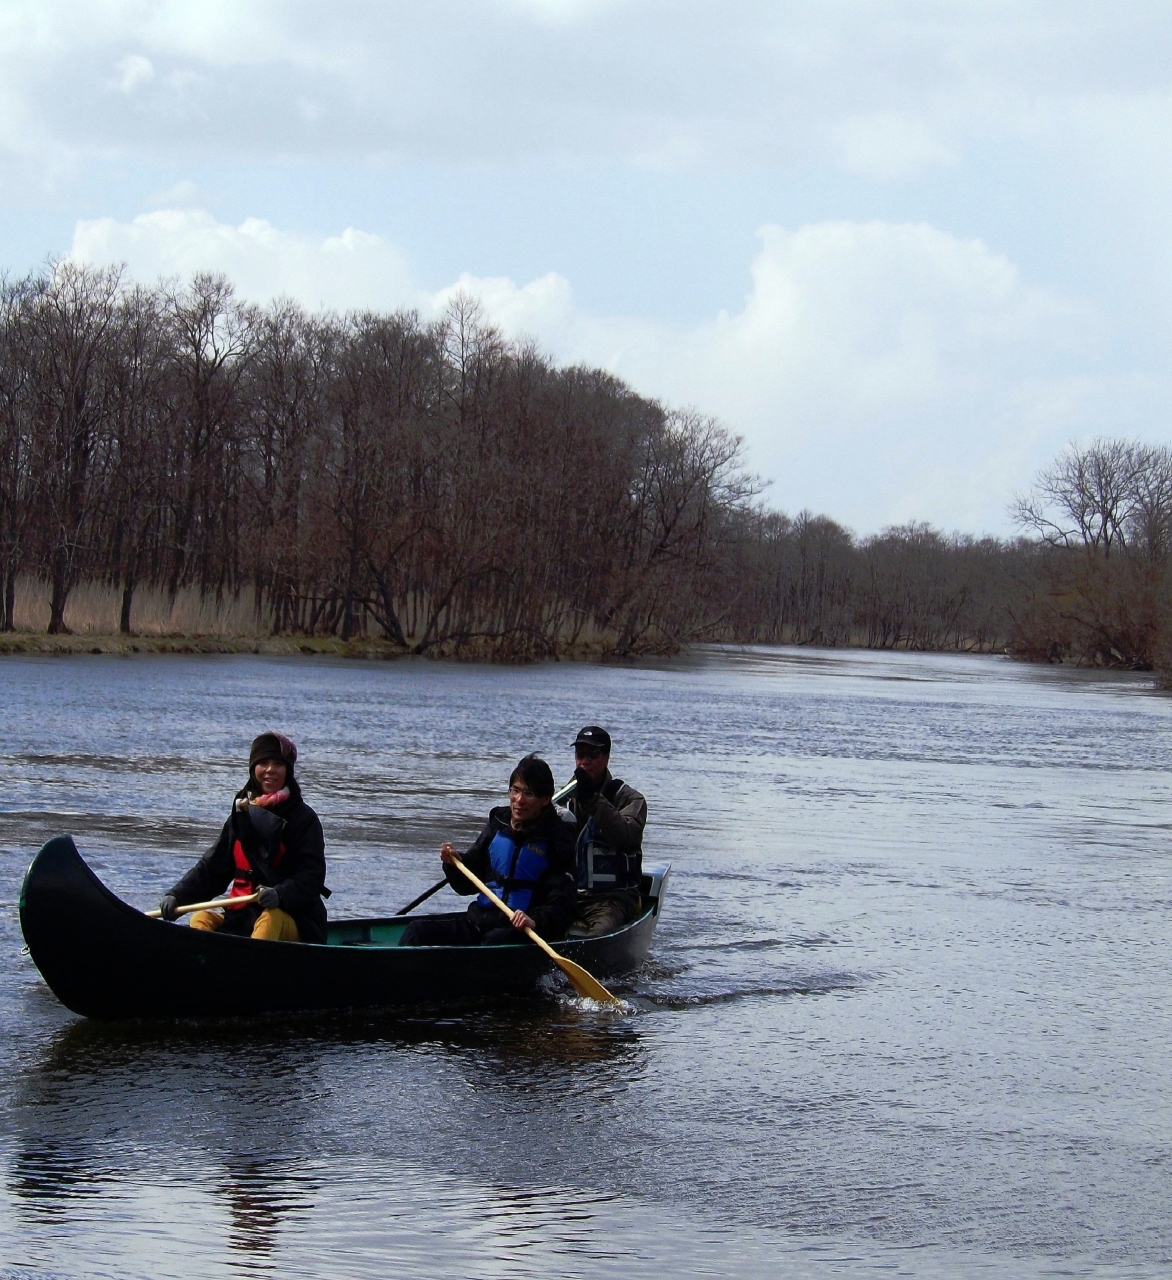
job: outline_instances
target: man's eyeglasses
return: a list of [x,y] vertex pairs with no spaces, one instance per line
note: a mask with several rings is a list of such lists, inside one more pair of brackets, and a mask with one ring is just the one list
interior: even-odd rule
[[604,753],[601,749],[593,746],[575,745],[575,756],[578,758],[591,760],[601,758]]
[[509,789],[509,795],[511,799],[532,799],[536,798],[536,794],[530,790],[513,784]]

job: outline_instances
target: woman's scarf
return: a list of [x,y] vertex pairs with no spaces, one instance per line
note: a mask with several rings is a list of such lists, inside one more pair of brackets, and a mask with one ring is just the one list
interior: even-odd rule
[[289,799],[291,794],[290,788],[287,786],[274,793],[268,794],[261,794],[251,797],[245,796],[239,797],[236,801],[236,809],[243,812],[251,805],[266,808],[274,807],[283,803]]

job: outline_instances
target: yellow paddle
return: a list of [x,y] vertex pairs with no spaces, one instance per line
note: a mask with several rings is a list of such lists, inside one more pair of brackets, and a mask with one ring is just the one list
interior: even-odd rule
[[[562,969],[577,992],[584,997],[600,1002],[620,1004],[620,1000],[614,996],[585,969],[558,953],[530,927],[526,927],[523,932]],[[506,904],[457,858],[452,858],[452,862],[474,885],[510,919],[514,913]]]
[[[446,877],[442,878],[394,914],[398,915],[406,915],[448,884]],[[555,805],[572,795],[577,786],[577,780],[572,778],[552,796],[551,801]]]
[[[259,896],[259,892],[247,896],[223,898],[206,902],[189,904],[176,908],[176,916],[209,909],[241,907],[255,902]],[[161,918],[161,912],[158,908],[144,913],[147,917],[156,918]]]

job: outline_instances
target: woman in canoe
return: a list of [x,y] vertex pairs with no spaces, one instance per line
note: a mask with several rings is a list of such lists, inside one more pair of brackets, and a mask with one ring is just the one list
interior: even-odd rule
[[[561,939],[575,915],[576,899],[574,826],[561,819],[551,801],[555,790],[552,772],[546,762],[531,754],[520,761],[509,779],[509,805],[493,808],[481,833],[461,860],[513,909],[509,919],[481,893],[462,917],[420,917],[407,926],[401,938],[401,946],[497,945],[529,941],[522,930],[528,926],[547,940]],[[460,856],[453,845],[445,842],[439,851],[444,874],[454,890],[464,896],[477,890],[453,863]]]
[[160,901],[160,912],[164,920],[175,920],[178,906],[216,897],[230,884],[230,897],[258,896],[255,902],[239,908],[198,911],[191,916],[190,927],[270,940],[326,942],[324,838],[319,818],[303,800],[293,772],[298,749],[285,735],[268,731],[255,738],[249,754],[249,779],[236,798],[218,839],[205,855]]

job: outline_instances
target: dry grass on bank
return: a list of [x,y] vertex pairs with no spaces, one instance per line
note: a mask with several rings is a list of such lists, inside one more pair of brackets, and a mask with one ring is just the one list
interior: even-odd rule
[[[29,576],[17,580],[13,632],[0,633],[0,655],[17,654],[252,653],[276,655],[317,654],[357,658],[392,659],[404,656],[402,649],[381,637],[361,634],[346,643],[335,636],[271,635],[271,613],[267,607],[257,616],[252,589],[218,603],[190,588],[179,592],[174,602],[160,589],[144,589],[135,594],[131,617],[132,635],[120,635],[121,589],[94,583],[79,584],[70,594],[64,616],[69,635],[48,636],[51,586]],[[486,639],[463,642],[459,647],[440,643],[428,650],[428,657],[489,661],[502,659],[497,642]],[[593,660],[607,654],[605,641],[590,629],[561,656]],[[408,634],[409,645],[417,638]]]
[[[101,583],[80,583],[69,595],[65,615],[68,635],[48,636],[51,588],[47,582],[24,576],[16,584],[14,632],[0,634],[0,653],[25,652],[50,653],[212,652],[321,653],[361,657],[401,657],[404,651],[382,636],[362,631],[347,643],[334,635],[272,635],[271,610],[265,605],[258,616],[252,588],[218,602],[190,587],[180,591],[173,602],[163,589],[144,588],[134,594],[131,636],[120,635],[121,590]],[[437,640],[428,650],[428,657],[473,661],[532,661],[533,654],[514,653],[499,638],[483,637],[451,641]],[[589,622],[579,628],[572,643],[565,636],[558,655],[565,659],[596,660],[613,656],[615,636]],[[961,637],[947,651],[972,652],[1005,652],[1003,645]],[[409,627],[413,620],[421,629],[427,617],[427,600],[421,601],[414,616],[404,615],[408,647],[420,639]],[[867,635],[862,631],[830,641],[832,647],[868,648]],[[804,635],[788,627],[765,643],[802,645],[809,642]],[[898,650],[919,647],[903,642],[891,646]]]
[[[267,608],[257,615],[254,593],[250,587],[237,598],[228,597],[218,602],[190,588],[181,590],[173,602],[166,591],[155,588],[142,588],[134,596],[131,617],[132,633],[146,637],[170,636],[254,639],[268,635],[272,627]],[[96,583],[87,583],[78,585],[68,596],[64,622],[74,635],[118,635],[121,606],[121,589]],[[32,578],[19,578],[16,585],[14,622],[17,633],[45,633],[49,623],[51,590],[49,584]]]

